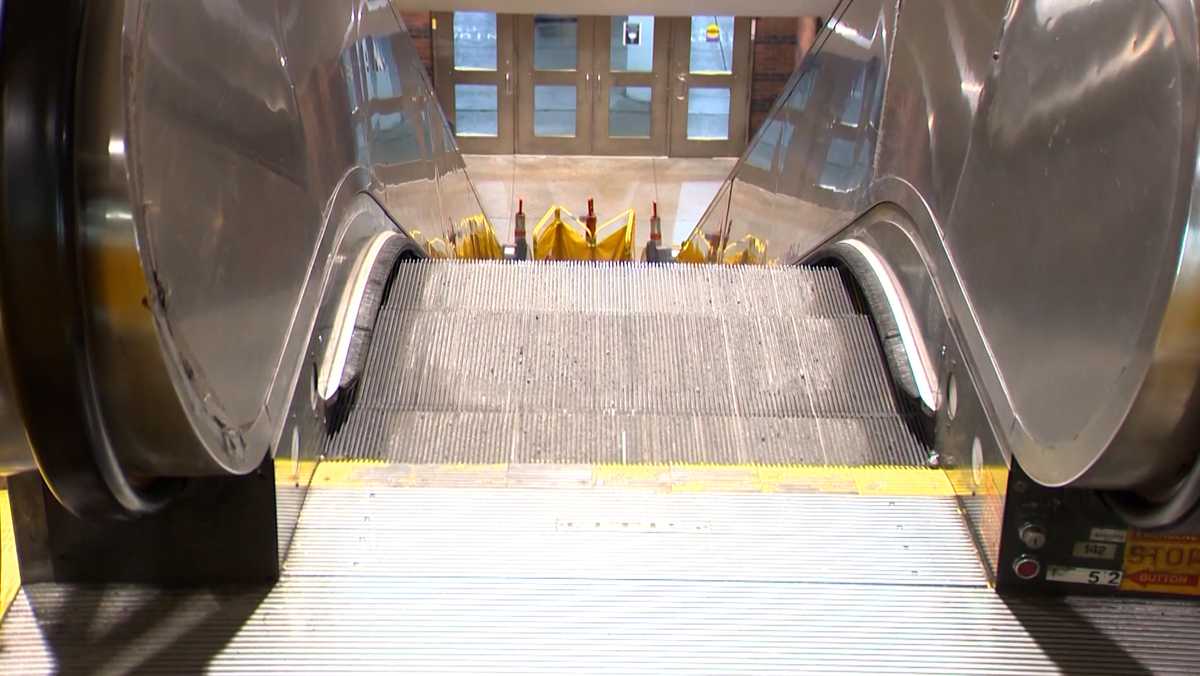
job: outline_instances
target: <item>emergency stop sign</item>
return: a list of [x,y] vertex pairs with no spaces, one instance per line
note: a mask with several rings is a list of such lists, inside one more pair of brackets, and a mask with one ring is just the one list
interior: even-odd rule
[[1184,536],[1166,536],[1131,533],[1125,549],[1124,566],[1125,573],[1120,588],[1126,591],[1154,592],[1176,594],[1200,595],[1200,538]]

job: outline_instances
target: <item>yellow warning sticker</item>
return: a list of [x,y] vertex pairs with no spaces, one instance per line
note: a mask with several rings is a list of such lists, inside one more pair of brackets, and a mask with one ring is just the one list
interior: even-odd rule
[[1124,563],[1124,574],[1120,587],[1122,591],[1133,591],[1193,595],[1200,595],[1200,537],[1153,535],[1130,532],[1125,550]]

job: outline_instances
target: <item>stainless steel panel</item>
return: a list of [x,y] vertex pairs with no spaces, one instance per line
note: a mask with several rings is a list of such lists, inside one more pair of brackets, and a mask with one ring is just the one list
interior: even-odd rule
[[[925,352],[936,356],[947,339],[927,329],[943,321],[954,331],[1002,448],[1042,482],[1163,492],[1195,458],[1198,414],[1190,404],[1200,371],[1197,325],[1192,310],[1197,292],[1191,232],[1197,114],[1186,102],[1196,95],[1196,11],[1192,2],[1014,0],[1009,3],[905,2],[895,23],[895,3],[857,0],[827,30],[731,177],[731,241],[750,231],[768,239],[771,255],[787,262],[822,256],[821,243],[871,231],[869,210],[890,203],[897,211],[903,246],[893,251],[877,233],[873,242],[914,309],[912,325],[926,328]],[[847,107],[820,106],[822,86],[838,92],[833,102],[877,98],[857,130],[846,124]],[[710,234],[728,226],[713,213],[701,226]],[[834,143],[842,144],[841,162],[831,162]]]
[[[796,259],[835,234],[866,209],[868,188],[873,174],[888,61],[896,22],[896,3],[877,0],[857,0],[842,14],[830,19],[831,24],[792,81],[731,175],[729,182],[732,199],[727,219],[733,223],[729,242],[751,232],[767,241],[770,258]],[[729,225],[714,212],[702,220],[698,228],[713,237]]]
[[390,5],[383,1],[184,3],[134,0],[91,11],[77,106],[84,293],[89,304],[89,363],[100,401],[99,434],[117,450],[125,473],[145,477],[248,472],[277,444],[305,358],[319,305],[340,291],[329,287],[329,272],[359,193],[371,194],[404,229],[453,228],[463,213],[479,213],[478,203],[410,40]]
[[[141,253],[146,248],[136,229],[137,215],[153,208],[134,199],[134,183],[141,177],[130,169],[131,144],[123,88],[118,85],[128,73],[122,24],[134,10],[117,3],[93,9],[88,15],[88,35],[80,61],[83,76],[77,94],[75,149],[82,251],[80,274],[85,302],[89,305],[87,339],[97,415],[93,431],[97,446],[111,448],[119,465],[104,468],[105,480],[127,510],[141,511],[125,475],[161,476],[166,468],[182,474],[208,474],[223,463],[208,454],[191,429],[185,405],[177,400],[170,373],[180,366],[160,351],[160,333],[153,306],[164,301],[169,289],[155,285],[154,273],[145,273]],[[218,430],[213,436],[219,457],[244,452],[238,445],[228,446]],[[174,453],[161,453],[162,448],[171,448]]]
[[[446,160],[443,155],[457,155],[456,145],[444,138],[445,121],[430,88],[425,70],[410,40],[395,30],[394,22],[390,24],[386,3],[375,3],[367,7],[366,15],[375,26],[363,41],[368,47],[360,64],[367,95],[360,111],[366,136],[363,149],[369,158],[372,192],[402,228],[431,236],[445,236],[451,233],[449,220],[442,215],[447,205],[441,198],[439,168]],[[472,196],[462,194],[463,203],[469,202]],[[306,13],[307,4],[299,3]]]
[[924,1],[907,4],[900,15],[895,48],[887,68],[890,80],[885,99],[886,118],[879,141],[877,174],[882,178],[875,187],[883,199],[893,200],[921,229],[919,240],[941,231],[943,216],[952,208],[985,82],[994,67],[993,53],[1003,24],[1007,3],[942,3]]
[[1195,460],[1198,414],[1190,400],[1200,380],[1200,349],[1193,307],[1197,288],[1190,219],[1196,156],[1196,68],[1193,11],[1181,27],[1157,4],[1132,1],[1084,5],[1036,3],[1015,5],[998,49],[1000,57],[985,83],[955,203],[946,214],[945,244],[967,296],[981,340],[997,379],[984,381],[1006,440],[1029,474],[1046,483],[1063,484],[1084,475],[1091,484],[1125,486],[1173,480],[1179,467]]
[[[306,342],[315,306],[303,307],[306,287],[313,281],[314,255],[337,237],[328,227],[324,206],[348,169],[369,158],[355,157],[353,144],[335,143],[322,152],[320,130],[302,123],[303,88],[292,88],[321,68],[338,67],[338,54],[362,55],[356,41],[358,9],[349,3],[322,5],[327,13],[307,20],[346,27],[335,39],[298,41],[294,33],[304,22],[280,23],[297,15],[285,6],[147,3],[133,15],[129,51],[137,69],[130,73],[129,104],[133,125],[127,147],[137,184],[135,202],[152,204],[137,222],[147,274],[155,280],[163,346],[176,361],[176,386],[210,447],[226,448],[228,469],[239,471],[274,444],[293,383],[297,345]],[[350,97],[363,81],[339,72],[340,86],[325,103],[342,134],[355,131],[348,121]],[[314,51],[288,62],[287,40]],[[228,349],[231,329],[239,336],[237,351]],[[319,111],[306,121],[320,124]]]
[[[1190,391],[1186,343],[1152,345],[1173,321],[1161,312],[1173,284],[1188,284],[1187,249],[1181,249],[1182,205],[1190,199],[1190,162],[1177,156],[1195,151],[1178,100],[1195,64],[1174,50],[1194,32],[1194,12],[1175,2],[1161,15],[1156,5],[1111,2],[1084,9],[1065,3],[1014,4],[1007,26],[998,9],[943,14],[941,9],[914,2],[901,17],[902,38],[894,58],[876,196],[899,204],[913,217],[912,237],[919,241],[942,300],[965,340],[965,351],[1006,451],[1015,452],[1031,475],[1044,482],[1126,487],[1170,480],[1192,452],[1188,437],[1196,427],[1179,412]],[[1120,106],[1133,99],[1166,117],[1150,124]],[[1141,95],[1141,68],[1151,68],[1162,86]],[[1173,362],[1169,384],[1148,365],[1163,359]],[[1153,144],[1176,151],[1176,162],[1161,162]],[[1046,101],[1039,116],[1025,114],[1030,101]],[[978,41],[940,38],[957,32],[982,36]],[[923,30],[941,19],[947,21],[947,32]],[[1180,285],[1174,295],[1181,301],[1191,295]],[[1048,57],[1059,66],[1045,71],[1040,66]],[[1106,446],[1113,450],[1093,465]],[[904,34],[905,24],[922,27]],[[1038,51],[1061,56],[1032,57]]]
[[[148,204],[137,224],[148,276],[155,280],[165,346],[178,361],[177,385],[193,410],[206,412],[210,444],[226,446],[230,470],[245,471],[246,457],[260,457],[273,442],[268,402],[293,325],[293,318],[324,226],[319,194],[309,194],[305,138],[272,5],[260,3],[210,5],[145,3],[135,19],[141,29],[131,41],[130,109],[135,125],[126,144],[137,186],[134,204]],[[230,328],[237,332],[239,350],[229,350]]]

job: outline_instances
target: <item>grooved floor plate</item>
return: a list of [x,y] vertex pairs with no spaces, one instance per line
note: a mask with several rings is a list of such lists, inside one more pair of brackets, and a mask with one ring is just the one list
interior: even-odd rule
[[953,498],[727,494],[660,494],[639,491],[506,489],[322,490],[313,490],[305,507],[305,516],[342,515],[321,523],[310,518],[297,538],[286,570],[331,575],[349,570],[368,575],[547,578],[555,577],[653,579],[749,579],[765,581],[857,581],[896,584],[981,585],[981,569]]
[[401,266],[373,336],[363,381],[346,423],[330,446],[331,457],[380,459],[394,462],[629,463],[706,462],[727,464],[922,465],[929,455],[911,428],[917,418],[906,399],[893,391],[869,318],[855,311],[837,273],[829,269],[575,264],[464,263],[425,261]]
[[282,580],[272,589],[157,590],[127,586],[103,589],[48,585],[25,586],[0,629],[0,673],[63,671],[218,672],[303,672],[708,674],[834,672],[879,673],[1196,673],[1200,663],[1200,605],[1186,602],[1088,599],[1002,599],[985,586],[951,499],[805,495],[678,495],[616,490],[311,489]]

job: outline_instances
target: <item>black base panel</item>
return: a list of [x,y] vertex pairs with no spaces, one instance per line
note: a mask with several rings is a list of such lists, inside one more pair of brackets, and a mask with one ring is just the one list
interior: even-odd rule
[[[1005,594],[1081,594],[1190,597],[1200,595],[1200,526],[1192,521],[1162,533],[1141,533],[1127,527],[1105,504],[1094,490],[1075,488],[1048,488],[1029,478],[1014,460],[1009,478],[996,575],[996,590]],[[1030,579],[1023,579],[1016,573],[1017,563],[1027,559],[1037,562],[1037,573]],[[1024,528],[1040,529],[1044,535],[1044,544],[1037,548],[1021,537]]]
[[37,473],[28,472],[8,479],[22,583],[54,582],[67,583],[138,583],[168,586],[188,586],[215,583],[263,583],[276,581],[280,571],[276,527],[276,492],[273,460],[269,458],[255,471],[246,476],[197,479],[191,481],[184,494],[159,513],[130,520],[80,520],[60,505]]

